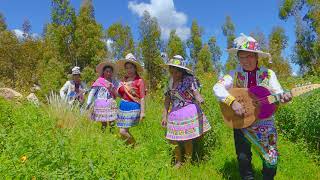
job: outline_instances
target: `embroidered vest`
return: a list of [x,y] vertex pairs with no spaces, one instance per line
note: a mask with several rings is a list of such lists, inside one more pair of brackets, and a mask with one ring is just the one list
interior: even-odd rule
[[[256,81],[258,86],[270,87],[269,86],[269,81],[271,76],[271,72],[269,69],[262,67],[256,72]],[[233,86],[237,88],[244,88],[248,87],[248,81],[249,81],[248,77],[248,73],[238,69],[237,71],[236,69],[234,75],[233,80],[234,78]]]

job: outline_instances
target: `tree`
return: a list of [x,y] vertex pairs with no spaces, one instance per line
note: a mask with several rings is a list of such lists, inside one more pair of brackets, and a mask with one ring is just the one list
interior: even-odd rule
[[74,34],[75,36],[74,44],[73,48],[75,49],[76,54],[75,54],[77,65],[83,68],[87,66],[91,66],[93,68],[104,58],[106,57],[106,46],[103,40],[104,37],[102,25],[97,23],[92,15],[93,7],[91,3],[87,2],[88,3],[84,3],[80,10],[80,12],[76,19],[76,29]]
[[313,64],[313,60],[315,59],[314,47],[315,38],[316,38],[313,34],[311,29],[306,25],[303,22],[299,15],[297,15],[296,18],[296,32],[295,30],[296,36],[296,40],[292,57],[292,62],[299,65],[300,66],[300,70],[302,74],[315,72],[316,71],[315,67],[317,67]]
[[215,38],[214,36],[210,38],[208,42],[209,50],[211,53],[211,59],[214,69],[215,73],[219,75],[222,70],[222,66],[220,60],[222,53],[222,52],[220,48],[217,44],[216,41],[216,36]]
[[18,38],[17,39],[16,35],[11,32],[7,31],[3,31],[1,34],[0,43],[0,80],[7,86],[14,88],[16,88],[19,74],[19,68],[22,68],[21,53],[21,49]]
[[130,26],[127,25],[125,26],[120,23],[114,23],[116,24],[112,24],[108,29],[106,34],[107,38],[107,39],[112,41],[111,47],[111,51],[113,55],[113,58],[118,59],[122,58],[126,56],[126,54],[135,52],[134,47],[134,42]]
[[74,25],[75,17],[75,11],[73,7],[71,7],[70,2],[69,0],[52,0],[51,10],[51,14],[52,24],[59,26],[67,26]]
[[20,90],[18,91],[29,91],[29,88],[36,82],[39,77],[37,73],[39,68],[37,67],[42,59],[43,45],[42,41],[38,39],[34,39],[30,36],[31,32],[31,26],[29,21],[25,21],[23,25],[24,37],[21,41],[15,34],[9,31],[5,30],[0,33],[0,80],[5,86],[15,88]]
[[0,32],[1,32],[7,29],[7,24],[6,24],[4,15],[0,12]]
[[22,25],[23,34],[24,38],[26,38],[30,36],[31,26],[31,24],[29,20],[27,19],[25,19]]
[[274,70],[280,77],[287,77],[291,75],[291,68],[289,62],[281,56],[283,50],[287,47],[288,43],[288,38],[285,33],[284,29],[282,27],[276,26],[278,27],[274,27],[269,37],[269,50],[271,54],[272,58],[272,63],[270,66],[270,68]]
[[235,26],[232,21],[230,16],[228,16],[227,15],[226,20],[225,24],[222,27],[223,34],[227,37],[227,49],[232,48],[233,42],[233,41],[235,38]]
[[[300,30],[296,29],[297,40],[296,43],[295,51],[293,55],[293,61],[299,65],[302,70],[309,74],[320,75],[320,1],[316,0],[305,0],[301,1],[287,0],[283,0],[280,7],[279,16],[281,19],[286,20],[291,16],[302,18],[304,22],[300,22],[296,21],[297,25],[296,24],[296,28],[300,28]],[[307,45],[304,49],[303,45]],[[307,60],[309,57],[309,61]]]
[[44,97],[47,94],[51,91],[57,91],[63,84],[66,79],[66,74],[70,71],[71,67],[75,62],[75,39],[76,17],[74,8],[70,4],[70,0],[52,0],[51,7],[51,22],[45,26],[44,33],[44,42],[42,50],[43,52],[43,56],[42,60],[39,64],[38,73],[39,77],[39,81],[41,85],[41,92]]
[[49,54],[53,57],[47,57],[49,58],[53,58],[60,61],[64,64],[66,73],[70,69],[71,65],[75,63],[75,51],[73,46],[75,37],[76,19],[75,10],[70,4],[69,0],[52,0],[51,13],[51,23],[46,26],[46,35],[45,33],[46,50],[51,51]]
[[168,58],[173,58],[174,55],[180,55],[185,58],[186,58],[185,46],[184,45],[181,39],[177,35],[175,30],[172,30],[170,33],[169,42],[168,40],[167,48]]
[[202,35],[202,31],[198,24],[196,20],[193,20],[191,28],[191,36],[189,40],[187,41],[187,45],[190,50],[191,63],[195,66],[198,60],[198,58],[197,56],[200,51],[202,47],[202,41],[201,37]]
[[208,72],[212,71],[212,54],[210,52],[209,47],[206,43],[200,51],[197,56],[198,56],[198,62],[196,66],[196,72],[199,73]]
[[91,19],[95,19],[94,8],[92,1],[93,0],[83,0],[82,2],[82,6],[80,7],[86,7],[88,11],[88,15],[89,15]]
[[149,13],[146,10],[144,13],[139,27],[140,31],[140,42],[139,46],[141,49],[144,65],[144,66],[147,71],[147,79],[149,83],[150,88],[154,90],[158,87],[158,85],[162,79],[163,75],[162,69],[163,69],[161,65],[162,65],[163,62],[159,50],[161,41],[160,40],[161,32],[158,24],[156,18],[152,18]]
[[[224,35],[227,39],[227,49],[232,48],[233,42],[235,38],[235,26],[232,21],[230,16],[227,16],[226,19],[226,21],[222,27],[222,30]],[[229,71],[237,67],[238,62],[236,58],[236,54],[230,52],[226,63],[226,71]]]

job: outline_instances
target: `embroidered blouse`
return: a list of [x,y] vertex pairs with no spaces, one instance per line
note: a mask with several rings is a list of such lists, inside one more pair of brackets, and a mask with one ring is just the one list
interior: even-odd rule
[[199,89],[198,82],[197,84],[196,78],[193,77],[195,76],[186,75],[188,76],[183,77],[182,81],[178,84],[176,88],[173,88],[173,81],[172,77],[169,81],[169,85],[165,93],[165,96],[169,96],[172,104],[172,110],[180,109],[181,108],[186,106],[190,104],[194,104],[196,100],[193,94],[193,92]]
[[108,100],[112,98],[116,98],[108,89],[109,86],[111,86],[111,89],[116,89],[118,83],[116,82],[118,81],[112,80],[111,82],[101,77],[97,79],[92,86],[88,97],[87,104],[89,105],[95,100]]

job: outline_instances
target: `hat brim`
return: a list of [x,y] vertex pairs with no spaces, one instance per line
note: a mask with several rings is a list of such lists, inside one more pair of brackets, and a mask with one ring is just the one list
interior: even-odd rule
[[137,69],[136,69],[138,73],[142,73],[144,70],[140,63],[137,62],[132,60],[125,59],[121,59],[117,61],[116,64],[119,71],[124,71],[125,69],[125,64],[127,63],[131,63],[135,65]]
[[226,50],[230,53],[237,53],[239,51],[245,51],[250,52],[257,53],[259,57],[265,58],[269,58],[271,57],[270,53],[268,53],[261,51],[254,50],[244,49],[231,48]]
[[166,64],[163,66],[169,67],[171,67],[169,66],[174,67],[182,69],[187,71],[186,72],[192,75],[193,75],[193,71],[186,67],[182,66],[169,63],[167,64]]
[[118,68],[115,63],[106,61],[105,61],[103,62],[102,62],[96,66],[96,72],[100,75],[102,75],[103,71],[103,69],[105,66],[109,66],[113,68],[113,74],[116,76],[118,72]]

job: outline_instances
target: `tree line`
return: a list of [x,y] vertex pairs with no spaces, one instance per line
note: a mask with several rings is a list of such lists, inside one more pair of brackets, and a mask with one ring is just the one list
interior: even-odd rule
[[[32,27],[29,20],[25,20],[22,25],[23,37],[18,37],[11,31],[7,27],[4,14],[0,14],[0,86],[12,87],[21,91],[28,91],[33,84],[41,85],[41,94],[45,95],[52,90],[58,90],[67,78],[66,74],[70,73],[70,69],[76,65],[81,67],[84,81],[91,82],[96,77],[95,66],[105,58],[115,60],[125,57],[128,52],[133,53],[141,62],[146,70],[145,77],[151,89],[160,88],[165,75],[162,66],[165,62],[160,53],[165,52],[170,59],[178,53],[187,59],[191,68],[198,74],[210,72],[218,75],[237,66],[237,60],[235,54],[230,54],[225,65],[221,63],[222,50],[217,44],[217,37],[211,36],[208,41],[203,41],[204,28],[200,26],[196,20],[192,21],[190,37],[185,41],[179,38],[175,30],[171,30],[169,39],[165,41],[161,39],[161,31],[157,19],[153,17],[146,11],[140,21],[139,27],[139,37],[137,41],[134,40],[130,26],[119,22],[110,25],[107,29],[103,29],[102,25],[96,21],[93,3],[89,0],[83,0],[80,10],[77,13],[68,0],[51,0],[51,22],[44,25],[43,32],[40,37],[34,37],[31,32]],[[258,63],[273,69],[280,77],[287,77],[292,74],[289,62],[298,64],[303,75],[319,75],[320,69],[320,41],[319,37],[320,29],[319,2],[315,0],[300,1],[284,0],[279,8],[279,17],[284,20],[292,16],[296,19],[296,41],[292,56],[288,59],[282,56],[284,50],[288,45],[288,37],[282,27],[276,25],[267,37],[260,30],[254,30],[249,34],[258,40],[263,51],[271,52],[272,57],[272,64],[269,59],[261,59]],[[235,37],[236,28],[231,17],[227,16],[221,29],[227,40],[226,44],[229,49]],[[307,14],[303,14],[303,8],[308,9]]]

